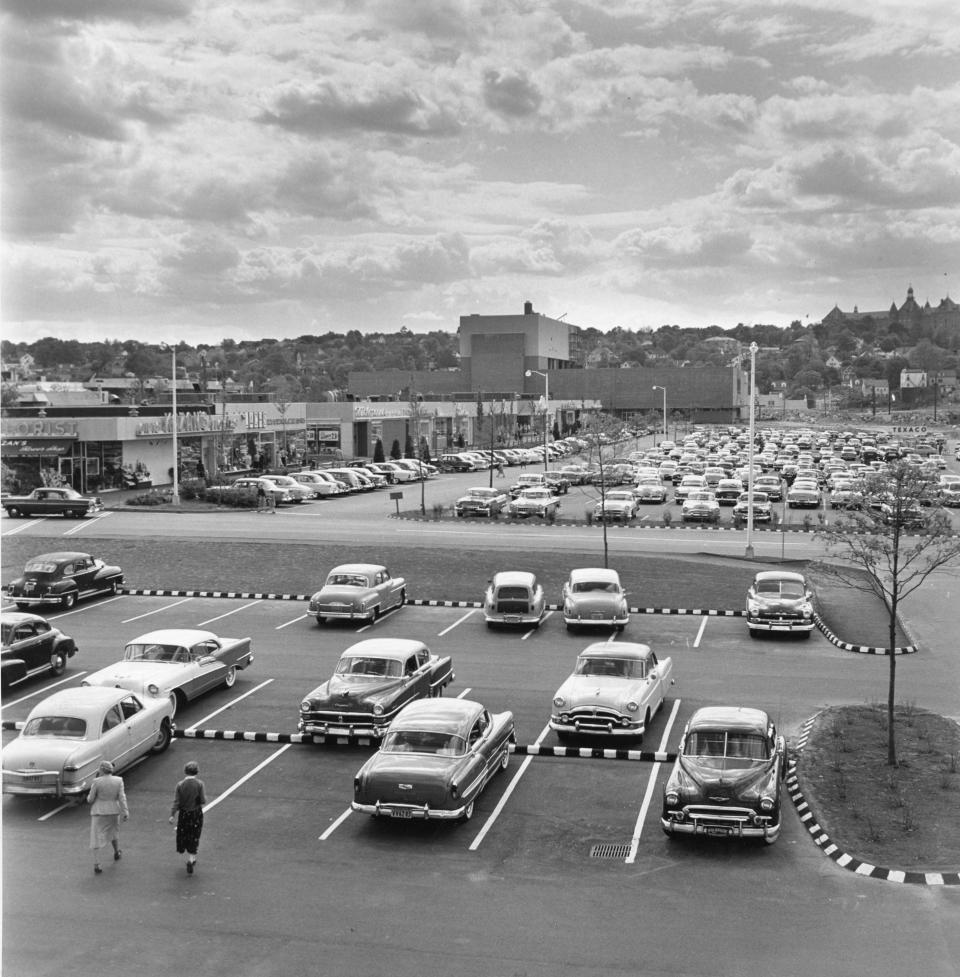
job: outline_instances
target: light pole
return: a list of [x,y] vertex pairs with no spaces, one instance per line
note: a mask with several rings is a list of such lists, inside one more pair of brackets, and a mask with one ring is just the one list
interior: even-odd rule
[[750,386],[749,439],[748,494],[747,519],[747,538],[745,556],[749,559],[753,559],[754,553],[752,542],[753,520],[753,501],[755,440],[755,365],[758,346],[754,341],[749,347],[751,359]]
[[161,349],[169,348],[171,355],[171,388],[172,410],[172,447],[173,465],[171,505],[180,505],[179,486],[178,457],[178,416],[176,370],[176,346],[163,343]]
[[653,390],[661,390],[663,395],[663,407],[662,430],[662,441],[667,439],[667,391],[664,386],[655,385],[651,386]]
[[534,374],[542,377],[545,382],[544,405],[544,471],[548,471],[547,432],[549,409],[549,379],[548,374],[535,370],[529,369],[525,371],[525,376],[529,378]]

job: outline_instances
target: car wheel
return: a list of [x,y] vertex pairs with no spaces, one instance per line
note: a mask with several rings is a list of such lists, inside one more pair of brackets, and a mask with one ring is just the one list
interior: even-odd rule
[[112,595],[117,595],[119,585],[117,580],[114,579],[110,581],[108,588],[108,593]]
[[72,592],[64,594],[61,598],[61,604],[64,609],[70,609],[76,604],[76,594]]
[[16,605],[19,611],[29,611],[30,605],[24,602],[17,602]]
[[169,696],[172,709],[171,714],[171,718],[176,715],[181,705],[185,704],[185,700],[182,696],[182,693],[176,692],[172,692]]
[[84,517],[85,513],[83,510],[71,510],[69,514],[71,518],[79,519]]
[[404,606],[407,600],[405,588],[402,588],[400,594],[400,598],[398,606]]
[[172,734],[170,720],[166,717],[163,719],[154,744],[151,748],[151,753],[159,754],[165,752],[169,746],[172,738]]
[[236,681],[237,674],[237,670],[235,666],[232,666],[228,668],[223,685],[229,689],[233,687]]
[[474,801],[470,801],[466,806],[462,817],[463,821],[468,821],[472,818],[474,811]]
[[503,754],[500,761],[500,766],[501,770],[507,770],[509,763],[509,757],[510,755],[509,744],[505,746]]
[[51,656],[50,663],[51,671],[54,676],[59,676],[63,674],[66,668],[66,657],[63,653],[55,652]]

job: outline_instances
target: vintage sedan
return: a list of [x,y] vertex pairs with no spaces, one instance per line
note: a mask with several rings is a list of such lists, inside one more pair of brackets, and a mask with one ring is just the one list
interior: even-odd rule
[[743,490],[743,486],[740,478],[725,478],[720,480],[714,492],[718,503],[722,506],[728,505],[732,506],[735,505]]
[[820,508],[823,502],[822,493],[817,483],[810,480],[795,480],[787,491],[787,504],[789,508]]
[[0,685],[5,689],[39,673],[50,671],[56,677],[65,671],[68,659],[77,653],[77,647],[73,638],[65,634],[41,617],[30,613],[6,612],[0,615],[0,630],[2,634],[2,651],[0,655]]
[[149,632],[132,640],[126,645],[122,661],[95,672],[84,678],[82,685],[123,688],[136,693],[142,698],[168,698],[172,700],[175,712],[180,706],[219,686],[230,688],[234,685],[238,671],[247,668],[253,661],[250,638],[221,638],[209,631],[193,629],[169,629]]
[[43,554],[33,558],[26,564],[23,574],[8,585],[6,594],[22,611],[34,605],[58,604],[65,609],[73,607],[78,600],[101,594],[115,594],[123,582],[123,572],[120,567],[108,565],[102,560],[82,552],[65,551]]
[[696,711],[686,727],[672,772],[664,788],[661,821],[662,830],[670,837],[683,834],[762,839],[767,845],[776,842],[781,828],[781,784],[786,764],[785,741],[766,712],[752,707],[704,707]]
[[309,693],[300,703],[299,732],[340,737],[373,736],[380,739],[401,708],[416,699],[439,697],[455,677],[450,656],[437,656],[421,641],[398,638],[381,638],[361,641],[347,648],[341,655],[332,677]]
[[483,609],[484,617],[488,627],[499,625],[528,624],[538,627],[546,612],[546,603],[544,591],[533,573],[525,571],[502,571],[495,574],[489,582],[484,596]]
[[694,491],[689,494],[682,504],[681,514],[682,522],[719,523],[720,519],[720,505],[713,491]]
[[560,506],[559,500],[550,489],[545,487],[523,489],[518,496],[510,501],[506,508],[506,515],[523,518],[533,516],[544,518],[553,517],[558,513]]
[[[754,490],[752,498],[753,521],[757,523],[762,522],[772,522],[772,505],[766,493]],[[751,506],[751,494],[744,490],[738,498],[733,508],[732,515],[735,521],[744,521],[748,519]]]
[[668,689],[673,683],[671,657],[659,658],[647,644],[608,641],[591,644],[579,654],[574,670],[557,691],[553,699],[550,726],[562,738],[574,735],[594,735],[641,738],[653,717],[662,705]]
[[290,477],[302,485],[308,488],[314,498],[327,498],[345,493],[341,484],[334,479],[329,479],[316,472],[310,471],[291,473]]
[[492,714],[479,703],[462,699],[417,700],[404,707],[390,725],[378,752],[363,765],[355,777],[352,809],[375,816],[406,819],[470,820],[478,796],[497,771],[506,769],[509,763],[510,748],[516,737],[513,714],[508,711]]
[[4,496],[1,503],[9,516],[44,516],[59,515],[72,518],[80,518],[103,511],[104,507],[101,498],[83,496],[72,488],[65,487],[38,487],[27,495],[21,496]]
[[464,496],[457,499],[454,508],[457,517],[466,517],[481,516],[490,517],[500,514],[510,501],[508,496],[497,488],[483,487],[470,487]]
[[385,566],[364,563],[342,564],[331,570],[323,587],[309,598],[309,611],[321,625],[326,620],[374,621],[382,614],[392,608],[402,606],[406,600],[405,578],[393,577]]
[[666,502],[668,492],[660,479],[656,476],[640,478],[633,490],[633,494],[639,504],[661,504]]
[[757,573],[746,597],[746,619],[750,634],[753,638],[763,632],[798,632],[808,637],[815,627],[814,616],[813,595],[802,574],[790,571],[772,570]]
[[314,498],[314,493],[312,487],[302,483],[290,476],[278,474],[269,474],[261,476],[263,481],[267,481],[286,492],[289,502],[300,503]]
[[9,794],[82,798],[89,789],[101,761],[110,760],[118,772],[151,753],[162,753],[169,746],[174,730],[172,702],[168,698],[144,699],[124,689],[80,687],[58,691],[46,698],[31,710],[17,738],[4,747],[0,756],[2,768],[2,791]]
[[628,522],[636,517],[638,503],[632,490],[611,490],[606,491],[601,499],[597,500],[588,511],[588,515],[596,521],[617,522]]
[[626,596],[617,571],[605,568],[579,568],[571,571],[562,589],[561,600],[563,619],[568,630],[585,626],[614,627],[621,632],[630,619]]

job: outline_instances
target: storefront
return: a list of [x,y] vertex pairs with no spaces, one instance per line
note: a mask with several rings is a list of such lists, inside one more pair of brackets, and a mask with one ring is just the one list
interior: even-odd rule
[[247,470],[275,468],[301,464],[308,454],[310,439],[306,418],[306,403],[292,403],[259,402],[254,405],[237,402],[229,402],[217,405],[213,425],[219,434],[214,455],[216,471],[228,475]]

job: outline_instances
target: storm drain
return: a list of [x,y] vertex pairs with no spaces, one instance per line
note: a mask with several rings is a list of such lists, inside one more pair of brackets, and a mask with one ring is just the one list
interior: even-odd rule
[[607,859],[624,859],[630,854],[631,848],[631,844],[613,843],[602,843],[592,846],[590,853],[590,858]]

